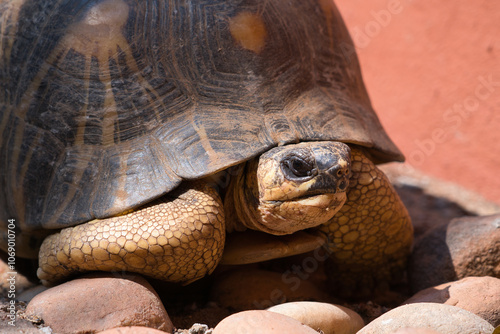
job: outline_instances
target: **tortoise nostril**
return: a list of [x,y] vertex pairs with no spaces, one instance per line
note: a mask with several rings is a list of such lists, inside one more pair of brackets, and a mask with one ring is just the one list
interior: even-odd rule
[[349,172],[350,171],[346,168],[339,168],[336,173],[337,177],[341,177],[348,176]]
[[348,168],[338,168],[335,173],[337,180],[337,191],[344,191],[348,188],[349,182],[349,177],[350,169]]

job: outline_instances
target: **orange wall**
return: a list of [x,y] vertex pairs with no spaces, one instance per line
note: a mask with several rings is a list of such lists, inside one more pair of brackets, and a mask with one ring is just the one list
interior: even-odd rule
[[352,35],[360,60],[365,81],[374,106],[386,130],[407,157],[407,163],[431,175],[457,183],[484,196],[488,199],[500,204],[500,0],[445,0],[441,1],[421,0],[335,0]]

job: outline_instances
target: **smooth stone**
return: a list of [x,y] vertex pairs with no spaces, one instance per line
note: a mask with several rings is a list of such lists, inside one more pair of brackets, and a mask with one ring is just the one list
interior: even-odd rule
[[423,290],[419,292],[403,303],[406,304],[424,302],[442,303],[459,307],[475,314],[488,321],[491,325],[495,327],[500,325],[500,279],[492,277],[487,276],[483,277],[468,277],[458,281],[443,284]]
[[[15,266],[13,271],[10,267],[7,261],[6,263],[3,259],[0,259],[0,288],[7,291],[11,290],[11,282],[15,282],[15,289],[16,295],[36,285],[28,280],[29,279],[17,270],[18,262],[27,261],[24,259],[20,259],[16,258]],[[15,280],[11,279],[15,276]]]
[[173,330],[173,326],[167,313],[157,294],[148,282],[140,276],[128,274],[123,278],[116,274],[95,273],[55,286],[35,296],[28,305],[25,313],[28,315],[41,317],[46,325],[50,327],[57,333],[70,333],[97,332],[116,327],[127,326],[142,326],[154,328],[168,332]]
[[404,328],[391,333],[392,334],[441,334],[438,332],[430,329],[420,328]]
[[166,332],[151,328],[145,327],[135,326],[132,326],[128,327],[120,327],[109,329],[98,333],[101,334],[166,334]]
[[13,325],[9,324],[10,318],[5,318],[6,314],[4,312],[0,312],[0,333],[3,334],[54,334],[49,327],[43,327],[39,328],[30,321],[17,317]]
[[494,328],[487,321],[472,313],[455,306],[433,303],[415,303],[401,306],[391,310],[374,320],[357,333],[360,334],[390,334],[398,330],[406,328],[416,328],[431,329],[437,331],[441,334],[492,334]]
[[27,303],[31,301],[35,296],[42,292],[47,290],[48,288],[45,286],[41,285],[37,285],[33,287],[26,290],[19,294],[18,298],[16,298],[20,301],[23,301]]
[[250,310],[236,313],[222,320],[213,330],[213,334],[232,334],[236,333],[255,334],[274,334],[281,333],[308,334],[318,334],[318,332],[294,319],[287,316],[272,312],[263,310]]
[[338,305],[327,303],[303,301],[280,304],[269,308],[266,310],[288,316],[312,328],[325,334],[354,334],[364,326],[364,322],[360,315],[351,309]]
[[452,220],[449,224],[440,225],[429,231],[416,241],[409,263],[409,275],[410,287],[415,293],[423,289],[471,276],[490,276],[500,278],[500,267],[499,263],[500,253],[500,215],[479,217],[464,217]]
[[246,269],[241,268],[222,273],[215,281],[211,291],[211,299],[215,301],[220,307],[227,307],[239,310],[264,309],[279,304],[290,301],[305,300],[326,301],[328,296],[312,283],[306,280],[300,280],[296,277],[289,277],[281,273],[270,271],[250,268]]

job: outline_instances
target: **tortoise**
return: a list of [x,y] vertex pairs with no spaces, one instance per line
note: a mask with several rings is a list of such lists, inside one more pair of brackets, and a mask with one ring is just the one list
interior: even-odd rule
[[222,259],[226,235],[256,231],[279,238],[311,233],[322,236],[331,254],[329,260],[339,272],[355,280],[367,273],[387,278],[403,267],[412,244],[412,226],[407,212],[391,184],[375,164],[405,159],[383,128],[370,103],[351,38],[335,5],[329,0],[212,0],[148,1],[126,0],[26,0],[1,3],[0,188],[2,248],[7,249],[8,224],[15,224],[17,256],[39,257],[38,277],[46,284],[53,284],[79,272],[127,270],[171,282],[189,283],[211,273]]

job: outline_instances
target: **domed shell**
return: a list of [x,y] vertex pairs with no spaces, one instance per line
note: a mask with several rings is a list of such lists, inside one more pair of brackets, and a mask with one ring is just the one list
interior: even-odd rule
[[277,145],[316,140],[335,140],[366,146],[376,161],[402,160],[402,155],[387,136],[372,108],[363,83],[354,47],[342,19],[331,0],[214,0],[148,1],[126,0],[27,0],[5,2],[2,6],[0,53],[0,190],[1,223],[14,218],[22,229],[57,228],[115,214],[149,201],[175,188],[182,180],[199,178],[245,161]]

